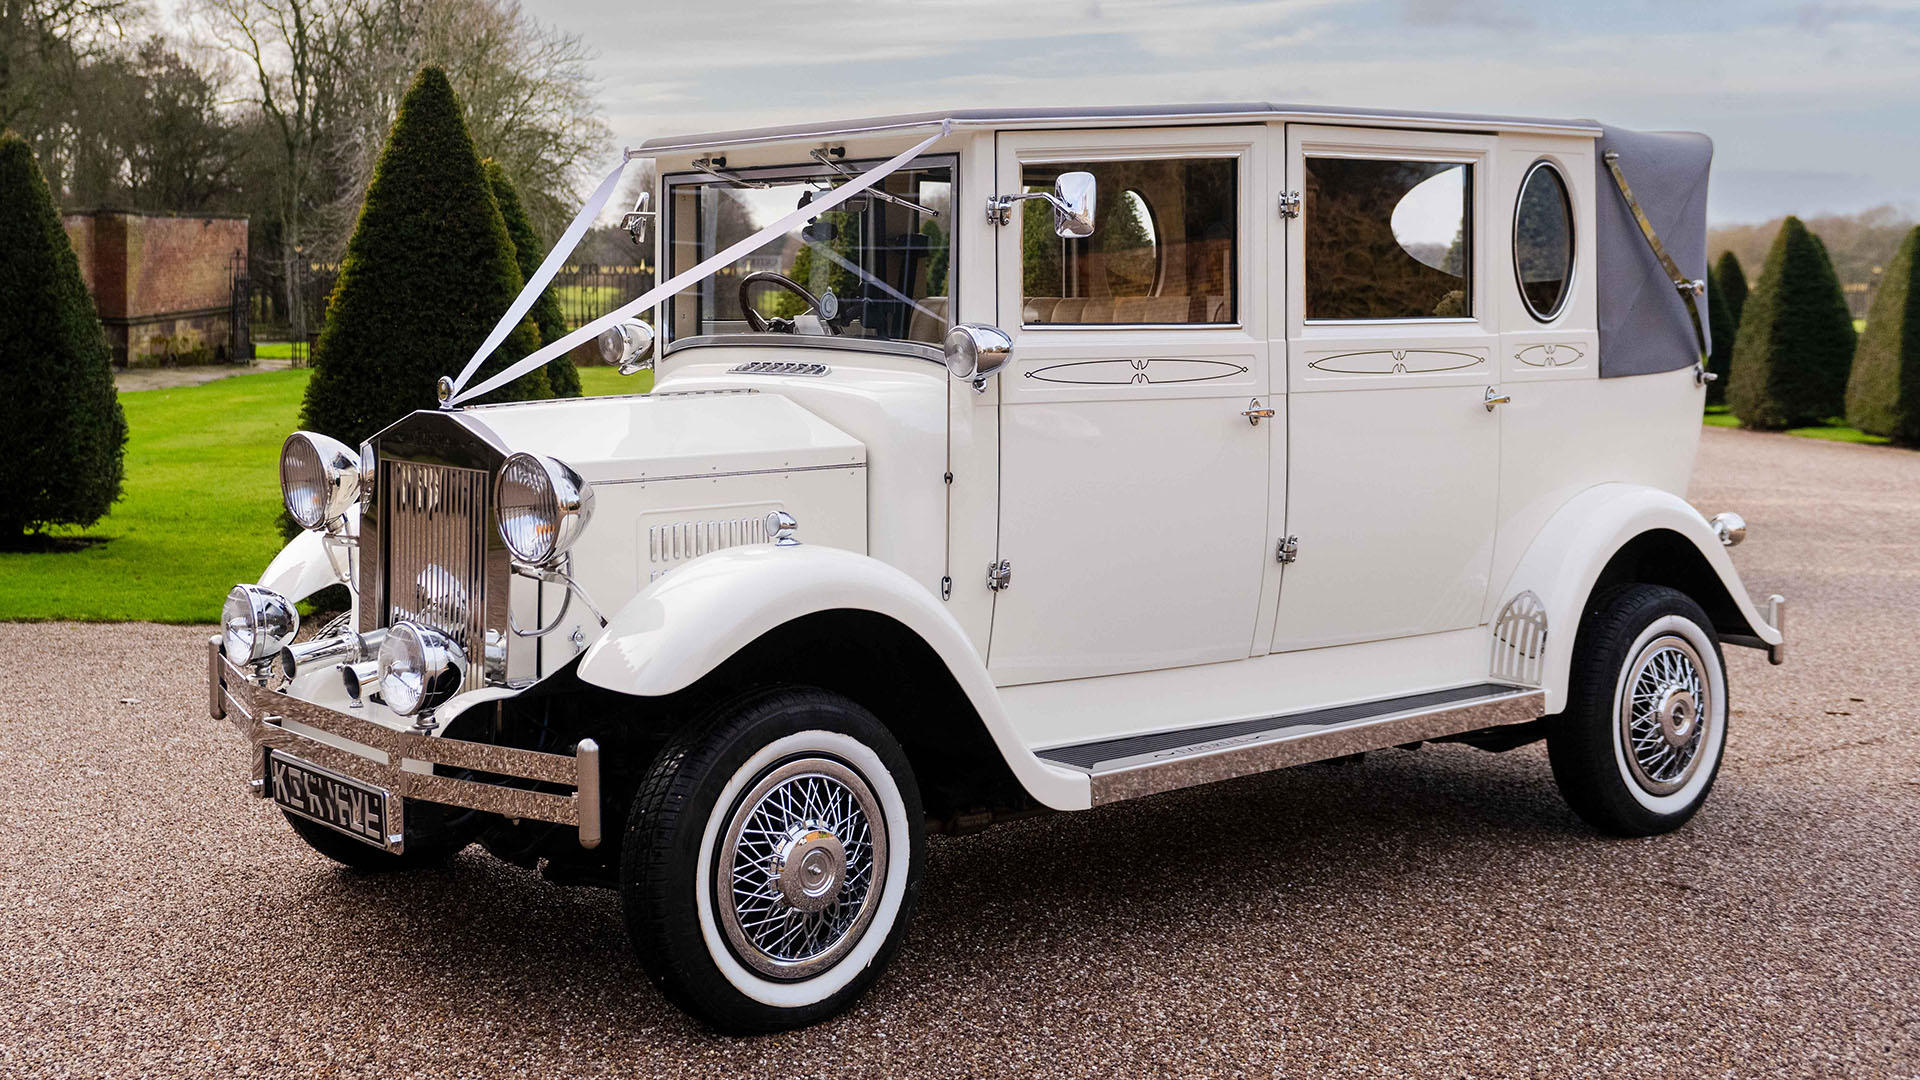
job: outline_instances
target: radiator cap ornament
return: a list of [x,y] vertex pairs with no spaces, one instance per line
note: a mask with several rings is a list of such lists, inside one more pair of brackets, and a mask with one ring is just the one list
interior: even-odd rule
[[452,409],[451,401],[454,391],[454,382],[449,376],[441,376],[436,385],[436,395],[441,409]]

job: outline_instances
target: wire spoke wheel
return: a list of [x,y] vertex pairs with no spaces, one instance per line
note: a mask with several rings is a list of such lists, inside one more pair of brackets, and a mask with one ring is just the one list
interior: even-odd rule
[[740,798],[728,819],[713,877],[714,904],[730,946],[743,963],[775,979],[803,979],[832,967],[858,943],[875,913],[886,876],[888,853],[885,818],[871,788],[859,773],[835,757],[809,756],[777,763]]
[[1633,660],[1622,683],[1618,710],[1621,744],[1626,762],[1635,782],[1652,795],[1667,795],[1684,788],[1698,766],[1715,712],[1704,662],[1692,643],[1677,635],[1667,633],[1648,642]]

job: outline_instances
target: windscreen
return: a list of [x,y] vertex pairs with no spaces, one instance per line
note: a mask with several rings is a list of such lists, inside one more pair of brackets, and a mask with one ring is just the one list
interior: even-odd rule
[[[754,333],[842,336],[939,344],[948,328],[951,308],[952,158],[918,161],[885,177],[880,184],[728,266],[668,302],[667,339],[717,334]],[[671,272],[678,274],[879,163],[830,161],[804,166],[696,174],[669,179],[669,256]]]

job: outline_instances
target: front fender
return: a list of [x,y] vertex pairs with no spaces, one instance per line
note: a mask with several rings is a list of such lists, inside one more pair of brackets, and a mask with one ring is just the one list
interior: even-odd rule
[[1564,709],[1576,632],[1587,601],[1604,569],[1617,553],[1637,538],[1654,531],[1673,532],[1692,545],[1707,565],[1745,625],[1746,635],[1768,646],[1780,645],[1784,636],[1752,603],[1726,550],[1710,524],[1690,504],[1669,492],[1633,484],[1613,483],[1594,486],[1571,499],[1548,520],[1516,568],[1501,596],[1503,604],[1527,590],[1539,597],[1547,617],[1544,681],[1549,714]]
[[959,625],[924,588],[895,567],[861,554],[828,547],[755,545],[714,552],[678,568],[647,587],[612,617],[603,634],[583,655],[577,674],[585,683],[638,696],[662,696],[688,687],[763,635],[794,619],[825,611],[855,609],[890,617],[920,638],[940,658],[967,697],[1016,778],[1038,802],[1055,809],[1084,809],[1091,804],[1087,775],[1050,765],[1033,755],[1015,733],[983,663]]
[[[351,546],[330,543],[324,533],[304,530],[279,552],[261,575],[258,584],[274,591],[294,602],[302,600],[323,589],[336,584],[352,585]],[[359,531],[359,509],[353,506],[348,512],[345,527],[346,537],[357,538]]]

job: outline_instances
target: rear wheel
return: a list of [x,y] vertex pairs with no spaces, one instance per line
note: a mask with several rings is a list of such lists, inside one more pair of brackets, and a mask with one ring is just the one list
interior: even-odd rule
[[622,854],[621,890],[630,937],[648,977],[677,1005],[716,1028],[732,1032],[763,1032],[802,1026],[839,1012],[864,992],[899,945],[915,903],[925,844],[920,795],[902,749],[872,714],[845,698],[814,689],[769,691],[733,702],[662,749],[633,804]]
[[1725,744],[1728,714],[1725,669],[1717,638],[1705,613],[1690,597],[1668,587],[1638,584],[1612,588],[1591,602],[1576,641],[1568,705],[1548,735],[1549,754],[1557,784],[1574,811],[1596,828],[1619,835],[1644,836],[1677,829],[1696,813],[1714,784]]

